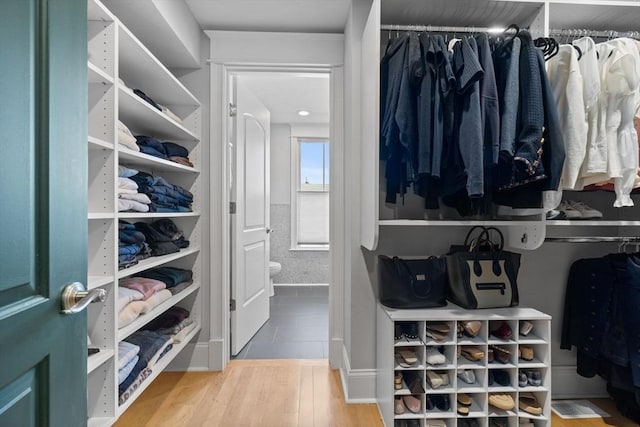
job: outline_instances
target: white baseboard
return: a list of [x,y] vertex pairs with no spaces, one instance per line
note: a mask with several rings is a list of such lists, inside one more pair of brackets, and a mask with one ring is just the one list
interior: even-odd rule
[[552,388],[552,398],[588,398],[607,397],[606,384],[604,380],[598,376],[591,378],[586,378],[577,374],[575,366],[560,366],[551,368]]
[[305,286],[303,287],[314,286],[329,286],[329,284],[327,283],[274,283],[274,287],[282,286],[283,287],[298,287]]
[[346,403],[376,403],[376,369],[351,369],[348,355],[346,349],[343,344],[342,349],[343,362],[340,371],[344,395]]
[[205,342],[199,342],[195,343],[189,343],[175,358],[168,366],[166,370],[169,371],[205,371],[209,370],[209,345]]
[[214,371],[222,371],[226,365],[226,361],[229,357],[224,357],[224,339],[211,339],[208,344],[209,344],[209,370]]

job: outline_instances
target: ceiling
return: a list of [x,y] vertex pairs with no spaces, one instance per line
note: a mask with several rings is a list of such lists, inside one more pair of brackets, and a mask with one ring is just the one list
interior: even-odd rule
[[185,0],[196,19],[204,30],[264,31],[292,32],[343,33],[349,9],[350,0]]
[[[271,123],[311,124],[329,123],[329,107],[330,103],[329,80],[329,74],[275,73],[262,73],[258,75],[254,74],[240,77],[244,83],[251,91],[271,112]],[[302,117],[296,113],[301,110],[306,110],[310,112],[310,116]]]

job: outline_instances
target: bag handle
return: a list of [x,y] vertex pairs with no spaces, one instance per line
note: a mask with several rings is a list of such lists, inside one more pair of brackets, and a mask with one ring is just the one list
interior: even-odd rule
[[[409,278],[411,285],[413,291],[417,298],[422,299],[427,299],[430,297],[427,295],[422,295],[416,288],[416,281],[413,274],[409,268],[404,260],[394,255],[393,259],[395,262],[396,268],[400,277],[401,277],[400,272],[400,266],[404,271],[404,272]],[[429,280],[429,284],[431,285],[430,277],[425,276],[425,280]],[[438,258],[434,256],[431,256],[427,259]]]
[[[497,227],[483,227],[483,232],[477,237],[477,244],[473,247],[472,251],[474,254],[474,261],[473,265],[474,273],[479,277],[482,273],[482,268],[479,261],[480,246],[480,242],[485,242],[489,244],[490,248],[489,252],[493,255],[492,270],[496,276],[500,276],[503,273],[499,263],[504,245],[504,237],[502,232]],[[498,245],[491,240],[490,234],[491,231],[496,231],[501,240]]]
[[469,239],[475,230],[479,229],[483,230],[482,231],[478,237],[481,237],[484,233],[486,229],[486,227],[479,225],[472,227],[467,234],[464,241],[464,246],[468,246],[467,247],[471,245],[471,243]]

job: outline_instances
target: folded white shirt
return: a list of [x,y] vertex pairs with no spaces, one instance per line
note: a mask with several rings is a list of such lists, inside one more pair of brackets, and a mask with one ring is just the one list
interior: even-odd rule
[[118,198],[118,212],[133,210],[139,212],[149,212],[149,205],[147,204],[136,201],[123,198]]
[[136,143],[136,139],[126,125],[120,121],[118,121],[118,142],[122,145],[134,151],[140,151],[139,147]]
[[120,199],[125,199],[135,201],[140,203],[149,204],[151,203],[151,201],[147,194],[141,193],[122,193],[119,191],[118,195]]
[[129,178],[118,177],[118,189],[138,190],[138,184],[134,181]]

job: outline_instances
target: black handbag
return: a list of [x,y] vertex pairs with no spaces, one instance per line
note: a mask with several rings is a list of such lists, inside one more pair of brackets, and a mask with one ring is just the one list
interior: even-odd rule
[[446,306],[446,297],[447,279],[446,262],[444,258],[432,256],[425,259],[403,259],[396,257],[391,258],[383,255],[378,255],[378,295],[381,303],[387,307],[404,309],[409,308],[430,308]]
[[[504,237],[498,228],[477,226],[471,229],[466,238],[463,246],[452,246],[450,253],[446,257],[448,277],[447,299],[455,304],[468,309],[493,308],[515,306],[519,304],[519,298],[517,284],[517,276],[520,264],[520,254],[504,250]],[[475,230],[482,230],[475,239],[469,240]],[[491,237],[492,232],[499,237],[497,241]]]

